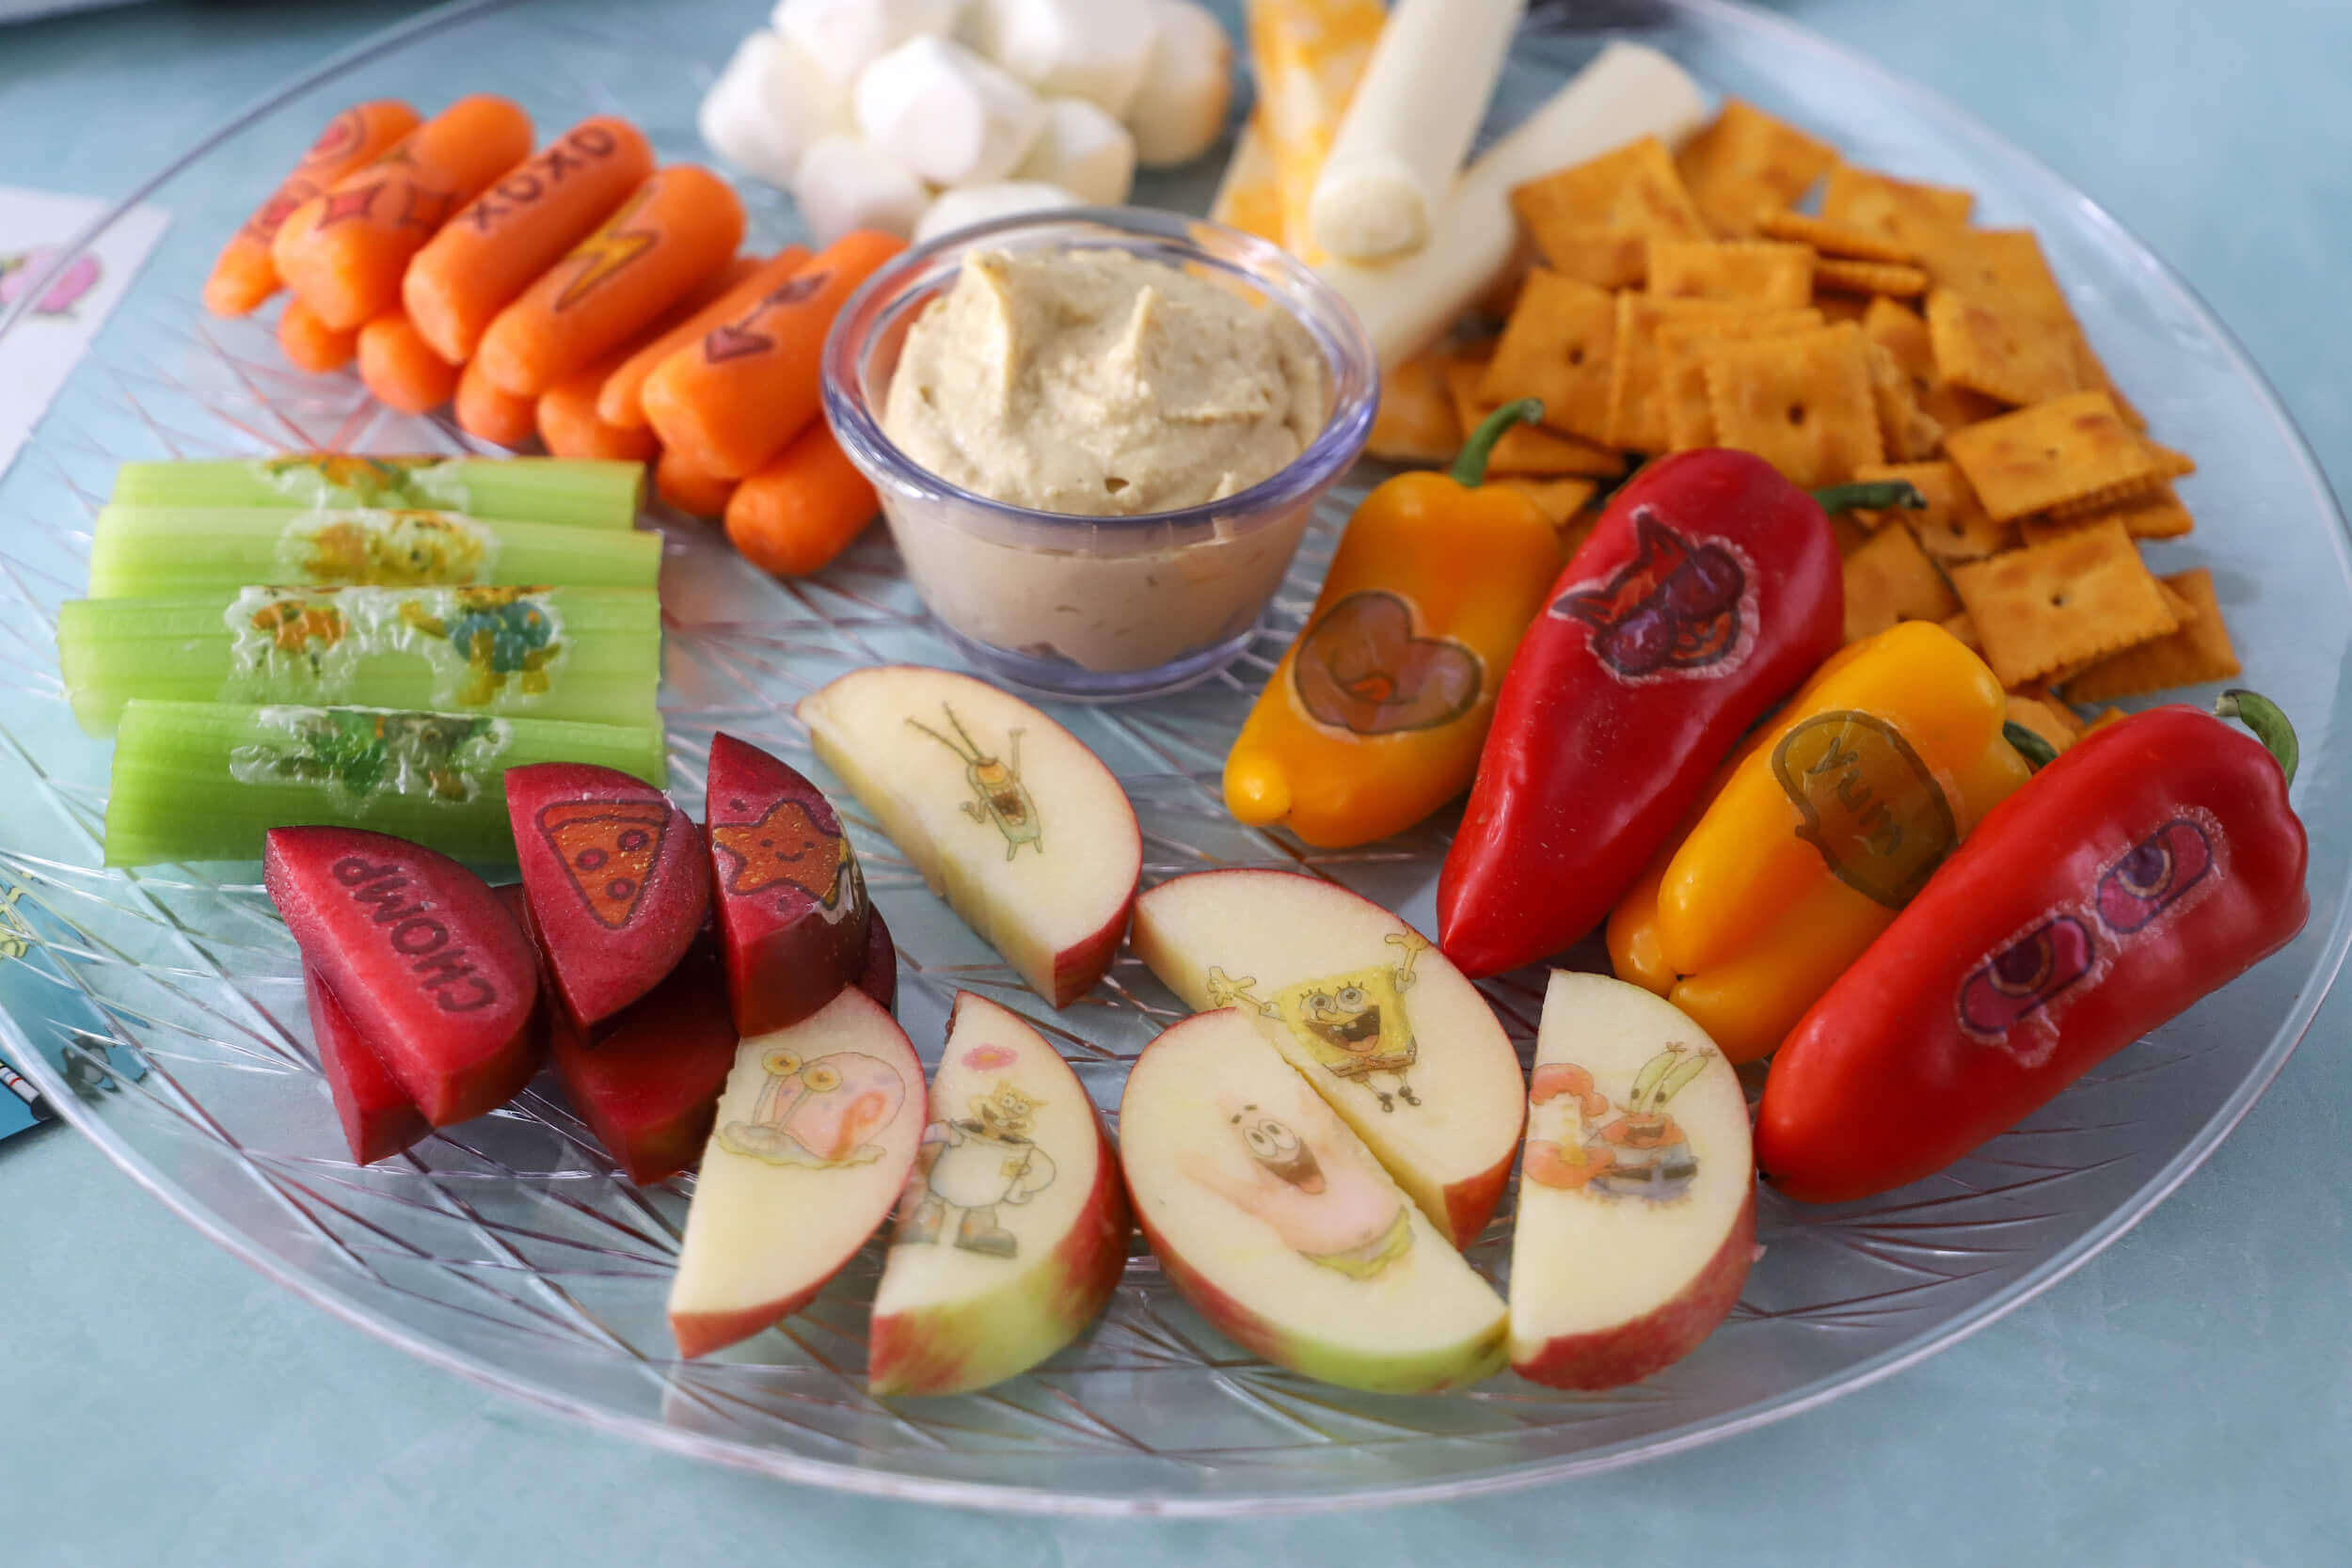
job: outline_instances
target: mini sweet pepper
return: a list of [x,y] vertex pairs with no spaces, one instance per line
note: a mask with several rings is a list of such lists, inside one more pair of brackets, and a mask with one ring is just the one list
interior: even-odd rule
[[1388,480],[1369,494],[1347,526],[1308,623],[1269,679],[1229,753],[1224,773],[1225,802],[1238,820],[1254,825],[1284,824],[1310,845],[1342,848],[1383,838],[1414,825],[1470,786],[1501,680],[1562,562],[1558,535],[1549,517],[1520,490],[1482,483],[1493,444],[1512,426],[1540,417],[1540,404],[1525,399],[1494,411],[1470,436],[1450,471],[1409,471]]

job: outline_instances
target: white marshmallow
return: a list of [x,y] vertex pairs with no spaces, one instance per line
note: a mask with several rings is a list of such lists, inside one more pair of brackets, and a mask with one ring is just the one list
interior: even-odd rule
[[1114,117],[1123,117],[1141,82],[1151,55],[1156,22],[1147,0],[972,0],[960,33],[982,53],[1046,97],[1080,97],[1095,102]]
[[1142,165],[1150,168],[1188,163],[1209,150],[1222,133],[1233,88],[1232,41],[1215,15],[1193,0],[1149,0],[1156,24],[1156,40],[1140,85],[1124,116]]
[[1029,150],[1047,118],[1042,103],[1014,78],[957,43],[927,35],[909,40],[877,60],[857,82],[852,97],[856,121],[865,135],[895,154],[918,175],[940,186],[987,182],[1005,179]]
[[702,139],[716,154],[769,183],[782,187],[791,183],[799,160],[809,145],[821,136],[849,130],[852,122],[848,91],[798,45],[767,30],[756,30],[743,40],[701,104],[697,121]]
[[913,239],[919,245],[945,233],[982,222],[1024,213],[1085,205],[1078,194],[1054,184],[1031,181],[1012,181],[960,187],[943,192],[914,228]]
[[839,82],[852,84],[869,64],[911,37],[946,34],[955,27],[965,0],[777,0],[771,18],[774,28],[785,37],[795,41]]
[[930,193],[915,175],[887,150],[859,136],[838,134],[819,138],[803,153],[792,182],[791,194],[818,245],[825,245],[853,230],[873,230],[903,238],[910,234],[930,202]]
[[1087,204],[1118,205],[1125,201],[1132,187],[1136,159],[1136,144],[1126,128],[1098,105],[1086,99],[1048,100],[1046,123],[1035,145],[1014,172],[1017,180],[1056,185],[1072,192]]

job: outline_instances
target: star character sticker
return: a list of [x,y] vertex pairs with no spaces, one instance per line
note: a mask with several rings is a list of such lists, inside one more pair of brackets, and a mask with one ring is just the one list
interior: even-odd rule
[[839,835],[822,831],[802,800],[779,800],[756,821],[750,824],[713,824],[708,832],[714,844],[736,858],[737,867],[727,885],[729,892],[743,895],[784,884],[797,888],[820,904],[830,907],[838,895],[842,856]]

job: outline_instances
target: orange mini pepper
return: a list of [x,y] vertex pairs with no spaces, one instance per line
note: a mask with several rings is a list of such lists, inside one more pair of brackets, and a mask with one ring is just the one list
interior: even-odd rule
[[1840,651],[1724,771],[1680,843],[1667,850],[1617,906],[1607,931],[1616,974],[1667,997],[1702,1026],[1734,1063],[1767,1055],[1888,924],[1986,812],[2027,781],[2029,765],[2005,736],[2006,693],[1980,658],[1934,623],[1907,622]]
[[1391,477],[1365,498],[1343,536],[1307,626],[1278,665],[1234,743],[1223,771],[1225,802],[1239,820],[1254,825],[1284,824],[1311,846],[1340,848],[1383,838],[1415,824],[1464,791],[1471,782],[1502,678],[1563,562],[1559,536],[1546,514],[1522,491],[1482,482],[1492,447],[1512,426],[1540,418],[1541,404],[1525,399],[1496,410],[1472,433],[1449,472],[1417,471]]

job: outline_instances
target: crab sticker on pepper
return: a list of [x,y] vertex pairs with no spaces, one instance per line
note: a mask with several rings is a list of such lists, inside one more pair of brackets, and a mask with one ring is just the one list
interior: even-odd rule
[[1242,1003],[1263,1017],[1278,1020],[1318,1065],[1336,1078],[1359,1084],[1375,1096],[1383,1113],[1393,1111],[1397,1100],[1414,1107],[1422,1103],[1406,1079],[1418,1058],[1418,1048],[1402,995],[1414,983],[1413,962],[1428,943],[1410,930],[1385,937],[1402,955],[1392,962],[1292,985],[1266,1001],[1253,994],[1254,977],[1233,978],[1212,967],[1208,990],[1214,1007]]
[[1592,655],[1612,676],[1627,685],[1674,678],[1716,678],[1739,669],[1754,643],[1756,614],[1754,567],[1738,548],[1723,539],[1685,538],[1644,507],[1634,514],[1636,557],[1606,579],[1571,584],[1552,603],[1550,614],[1587,626]]

